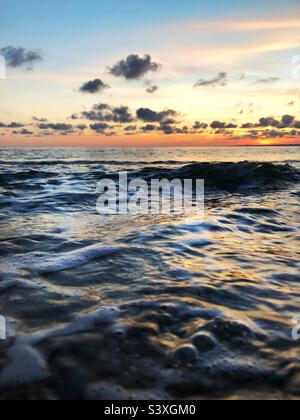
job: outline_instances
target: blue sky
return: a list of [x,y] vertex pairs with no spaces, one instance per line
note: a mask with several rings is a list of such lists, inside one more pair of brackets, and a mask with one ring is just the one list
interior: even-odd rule
[[151,0],[122,0],[117,1],[105,0],[53,0],[49,1],[31,0],[24,1],[16,0],[0,0],[1,15],[1,38],[2,42],[35,44],[38,38],[44,45],[49,45],[52,41],[56,42],[66,36],[69,41],[71,37],[79,38],[86,33],[95,31],[130,28],[134,25],[138,27],[151,24],[156,24],[185,19],[205,19],[232,18],[233,16],[256,17],[279,14],[296,6],[299,0],[252,0],[251,2],[238,0]]
[[[243,123],[242,119],[255,119],[263,114],[276,116],[289,111],[299,112],[297,100],[299,82],[291,79],[291,59],[300,53],[299,27],[300,17],[300,2],[296,0],[254,0],[250,2],[238,0],[152,0],[125,0],[114,2],[106,0],[51,0],[40,1],[0,0],[0,49],[7,46],[22,47],[28,50],[40,50],[43,58],[30,72],[25,67],[8,69],[8,79],[0,84],[0,90],[5,103],[0,112],[0,121],[7,123],[11,120],[28,121],[37,114],[45,119],[68,123],[70,115],[91,108],[99,99],[113,106],[128,106],[133,112],[140,107],[146,107],[158,111],[171,108],[181,113],[181,124],[192,125],[195,119],[209,123],[213,119],[226,118],[228,122]],[[162,65],[160,70],[146,75],[142,80],[130,81],[114,77],[108,72],[108,68],[131,54],[151,54],[151,59]],[[98,77],[112,88],[103,92],[102,98],[79,94],[81,84]],[[210,85],[196,91],[194,84],[199,80],[213,81],[221,71],[227,74],[226,86]],[[155,96],[145,93],[146,83],[160,87]],[[296,110],[287,108],[294,101]],[[239,103],[243,109],[233,113]],[[252,107],[250,114],[245,110]]]

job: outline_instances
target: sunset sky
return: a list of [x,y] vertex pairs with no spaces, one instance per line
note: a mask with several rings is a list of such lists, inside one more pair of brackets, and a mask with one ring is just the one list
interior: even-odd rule
[[300,0],[253,0],[249,2],[238,0],[146,0],[86,0],[26,0],[0,0],[0,54],[7,59],[7,79],[0,81],[0,147],[63,146],[189,146],[300,144]]

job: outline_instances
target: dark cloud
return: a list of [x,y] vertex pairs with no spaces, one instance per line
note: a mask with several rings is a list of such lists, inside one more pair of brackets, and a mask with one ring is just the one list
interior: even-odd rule
[[134,120],[132,116],[128,107],[126,106],[119,106],[121,107],[116,107],[111,110],[112,121],[118,123],[129,123],[133,121]]
[[92,130],[97,134],[106,135],[104,136],[110,137],[118,135],[116,131],[106,131],[108,130],[112,130],[113,128],[114,127],[106,123],[96,123],[90,125],[91,130]]
[[199,122],[200,121],[196,121],[193,127],[194,130],[205,129],[207,129],[208,128],[208,124]]
[[210,126],[213,129],[223,130],[224,129],[234,129],[238,127],[236,124],[223,122],[219,121],[213,121]]
[[159,130],[163,131],[164,134],[168,135],[175,134],[176,132],[176,128],[168,124],[161,124]]
[[291,137],[300,136],[300,132],[296,130],[292,130],[286,131],[275,129],[265,129],[267,130],[259,131],[252,131],[247,135],[248,137],[250,133],[251,138],[284,138]]
[[289,127],[293,126],[293,125],[295,121],[295,116],[289,115],[284,115],[282,118],[282,122],[281,120],[283,126]]
[[167,123],[161,123],[159,127],[158,126],[158,131],[162,131],[163,133],[167,135],[176,134],[193,134],[194,132],[190,130],[188,126],[181,127],[177,127],[173,125],[171,125]]
[[137,115],[138,119],[144,122],[152,123],[156,123],[155,122],[168,124],[168,125],[176,123],[176,119],[175,119],[179,114],[175,111],[171,109],[168,109],[161,112],[157,112],[152,110],[148,108],[141,108],[137,110]]
[[269,117],[265,118],[260,118],[259,122],[257,126],[258,127],[275,127],[275,128],[280,126],[280,122],[272,117]]
[[210,79],[209,80],[201,79],[193,86],[195,87],[210,87],[221,86],[226,86],[228,81],[228,74],[225,72],[220,72],[216,78]]
[[33,132],[28,130],[24,128],[24,129],[17,131],[19,130],[15,130],[14,129],[13,134],[26,135],[33,135]]
[[75,127],[79,130],[82,131],[83,131],[87,129],[88,127],[84,124],[80,124]]
[[93,110],[89,111],[84,111],[81,113],[81,117],[90,121],[106,121],[107,119],[105,115],[100,112]]
[[134,121],[134,119],[130,112],[129,108],[126,106],[115,107],[111,107],[106,104],[95,104],[91,111],[85,111],[81,113],[81,116],[86,119],[92,121],[106,122],[123,123],[130,123]]
[[286,133],[282,131],[274,130],[268,130],[264,131],[264,133],[265,138],[266,137],[273,138],[280,138],[285,137]]
[[40,51],[36,50],[28,50],[24,48],[19,47],[8,46],[0,49],[0,54],[5,57],[7,66],[15,68],[25,66],[32,68],[37,62],[42,61],[42,56]]
[[188,126],[184,126],[181,128],[177,128],[176,132],[178,133],[176,134],[189,134],[190,132],[189,128]]
[[4,125],[5,128],[20,128],[24,127],[24,124],[15,122],[12,122],[9,124]]
[[294,128],[299,129],[300,129],[300,121],[296,121],[293,125]]
[[123,77],[128,80],[133,80],[140,79],[144,76],[149,72],[156,72],[160,68],[160,64],[153,62],[150,55],[146,55],[143,57],[136,55],[129,55],[126,60],[120,60],[117,64],[110,68],[109,67],[109,72],[113,75],[117,77]]
[[247,129],[251,130],[246,135],[255,138],[261,137],[270,138],[281,138],[293,136],[299,136],[300,134],[296,129],[300,129],[300,121],[297,121],[295,116],[289,115],[283,115],[280,120],[273,117],[260,118],[258,123],[245,123],[240,127],[243,129]]
[[125,126],[124,131],[129,132],[136,131],[137,127],[136,125],[130,125],[126,127]]
[[110,128],[110,126],[108,124],[104,123],[98,123],[94,124],[91,124],[90,127],[92,130],[99,134],[103,134],[106,132],[104,131]]
[[242,124],[241,128],[244,129],[251,129],[255,127],[255,124],[251,123],[246,123]]
[[42,123],[37,125],[40,130],[50,130],[57,131],[63,133],[72,133],[73,131],[73,126],[69,124],[61,123]]
[[41,123],[49,121],[45,118],[39,118],[34,116],[33,115],[32,120],[36,122],[41,122]]
[[109,88],[110,86],[106,84],[100,79],[96,79],[87,82],[82,85],[79,90],[82,93],[87,93],[91,94],[102,93],[104,90]]
[[94,105],[93,109],[97,111],[102,111],[111,110],[111,107],[107,104],[103,103],[99,103],[99,104]]
[[281,79],[280,78],[274,77],[269,77],[267,78],[259,78],[256,80],[256,84],[272,84],[277,82]]
[[148,124],[142,127],[141,128],[142,131],[145,132],[149,132],[156,131],[158,128],[158,126],[152,124]]
[[156,93],[159,89],[159,87],[155,85],[151,86],[149,86],[146,90],[147,93],[152,94]]
[[226,123],[224,122],[217,121],[213,121],[210,126],[213,129],[224,129],[226,127]]

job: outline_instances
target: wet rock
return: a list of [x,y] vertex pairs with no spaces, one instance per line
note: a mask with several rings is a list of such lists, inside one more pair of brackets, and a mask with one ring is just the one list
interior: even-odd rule
[[197,351],[193,345],[184,345],[176,349],[172,355],[172,359],[176,364],[185,365],[191,365],[196,363],[197,359],[198,356]]
[[205,353],[214,350],[217,345],[216,340],[208,333],[203,332],[199,332],[192,337],[192,344],[196,347],[199,352]]
[[137,324],[130,327],[127,331],[127,337],[132,338],[136,338],[152,336],[156,336],[159,334],[159,330],[156,324],[152,323],[148,323],[146,324]]
[[255,335],[251,328],[245,324],[234,320],[229,318],[218,318],[210,322],[205,325],[205,329],[213,334],[219,340],[226,343],[231,344],[236,343],[240,345],[245,344],[249,342],[253,339]]
[[85,396],[85,400],[89,400],[100,401],[102,400],[107,401],[123,401],[128,400],[128,398],[121,388],[115,386],[111,386],[106,384],[101,383],[97,383],[89,386],[86,392]]
[[292,394],[298,397],[300,396],[300,372],[299,372],[293,376],[290,382],[289,386]]

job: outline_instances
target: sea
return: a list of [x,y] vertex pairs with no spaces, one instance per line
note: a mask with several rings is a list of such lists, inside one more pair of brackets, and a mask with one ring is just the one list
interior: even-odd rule
[[[0,341],[0,399],[95,400],[300,399],[300,236],[299,232],[300,162],[300,147],[277,147],[178,148],[142,149],[0,149],[0,313],[3,337]],[[162,215],[155,214],[102,215],[97,212],[97,183],[105,177],[117,180],[119,172],[126,172],[130,179],[205,179],[205,216],[190,213]]]

